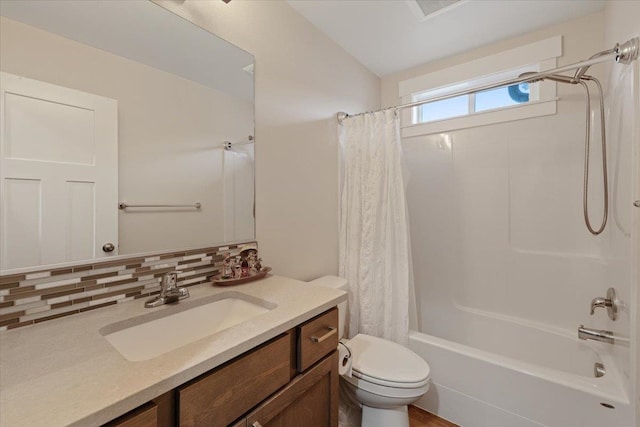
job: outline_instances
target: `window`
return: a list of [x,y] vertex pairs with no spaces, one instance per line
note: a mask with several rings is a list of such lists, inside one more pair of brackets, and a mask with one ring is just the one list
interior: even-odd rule
[[556,113],[556,83],[548,81],[529,84],[523,83],[499,87],[439,100],[442,96],[489,86],[516,77],[525,72],[535,72],[556,67],[556,60],[562,53],[562,36],[557,36],[548,39],[441,70],[400,82],[399,91],[403,103],[435,99],[420,106],[405,110],[402,117],[402,135],[406,137],[447,131],[552,114]]
[[[419,107],[417,112],[418,116],[416,122],[421,123],[461,116],[469,114],[469,95],[459,96],[460,97],[451,98],[426,104]],[[419,97],[415,101],[421,100]]]
[[528,82],[504,87],[497,88],[480,92],[475,94],[474,107],[474,111],[478,112],[485,111],[497,108],[507,107],[529,102],[530,98],[530,91]]
[[[459,117],[481,112],[520,105],[537,99],[537,91],[532,92],[528,83],[522,83],[497,88],[427,103],[415,108],[412,117],[412,124],[425,123]],[[516,77],[525,72],[534,70],[530,66],[477,78],[466,81],[412,95],[412,101],[421,101],[459,91],[463,89],[470,89]],[[537,83],[530,86],[535,87]]]

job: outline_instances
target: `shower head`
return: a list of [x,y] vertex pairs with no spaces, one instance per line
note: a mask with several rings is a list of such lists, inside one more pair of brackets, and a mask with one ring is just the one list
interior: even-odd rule
[[[563,83],[576,84],[580,81],[571,77],[565,76],[558,74],[551,74],[545,76],[534,78],[526,82],[533,83],[542,81],[546,79],[554,81]],[[519,75],[519,78],[525,78],[529,76],[540,74],[536,72],[526,72]]]
[[[518,78],[524,78],[538,74],[537,72],[524,72],[519,75]],[[532,83],[539,82],[543,80],[543,78],[539,77],[537,78],[536,78],[526,81],[528,83]]]

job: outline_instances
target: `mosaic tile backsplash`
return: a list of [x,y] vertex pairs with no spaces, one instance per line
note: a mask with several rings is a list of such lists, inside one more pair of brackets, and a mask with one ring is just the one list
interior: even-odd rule
[[37,269],[21,274],[0,276],[0,331],[21,327],[110,305],[159,294],[161,277],[169,271],[182,271],[178,275],[178,286],[192,286],[209,281],[209,277],[218,274],[221,266],[224,252],[228,251],[235,256],[244,244],[257,242],[248,242],[226,246],[208,247],[185,251],[165,252],[144,256],[134,256],[124,259],[81,264],[48,270]]

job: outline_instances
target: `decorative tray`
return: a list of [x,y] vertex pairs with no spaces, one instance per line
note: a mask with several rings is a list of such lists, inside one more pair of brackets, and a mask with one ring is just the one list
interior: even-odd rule
[[271,271],[271,267],[263,267],[260,272],[252,276],[246,276],[238,278],[223,279],[218,276],[214,277],[212,284],[220,286],[228,286],[246,283],[254,281],[265,277],[268,272]]

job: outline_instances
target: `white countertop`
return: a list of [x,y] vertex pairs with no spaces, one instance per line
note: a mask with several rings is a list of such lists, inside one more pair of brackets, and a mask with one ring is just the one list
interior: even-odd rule
[[150,360],[139,362],[129,362],[98,332],[104,326],[157,310],[171,310],[174,306],[163,306],[151,309],[144,309],[144,298],[34,325],[0,333],[0,426],[5,427],[28,426],[99,426],[198,376],[346,300],[344,291],[314,286],[304,282],[277,276],[271,276],[245,285],[219,287],[206,284],[190,287],[191,297],[186,302],[220,293],[231,291],[239,292],[277,304],[276,308],[255,318]]

